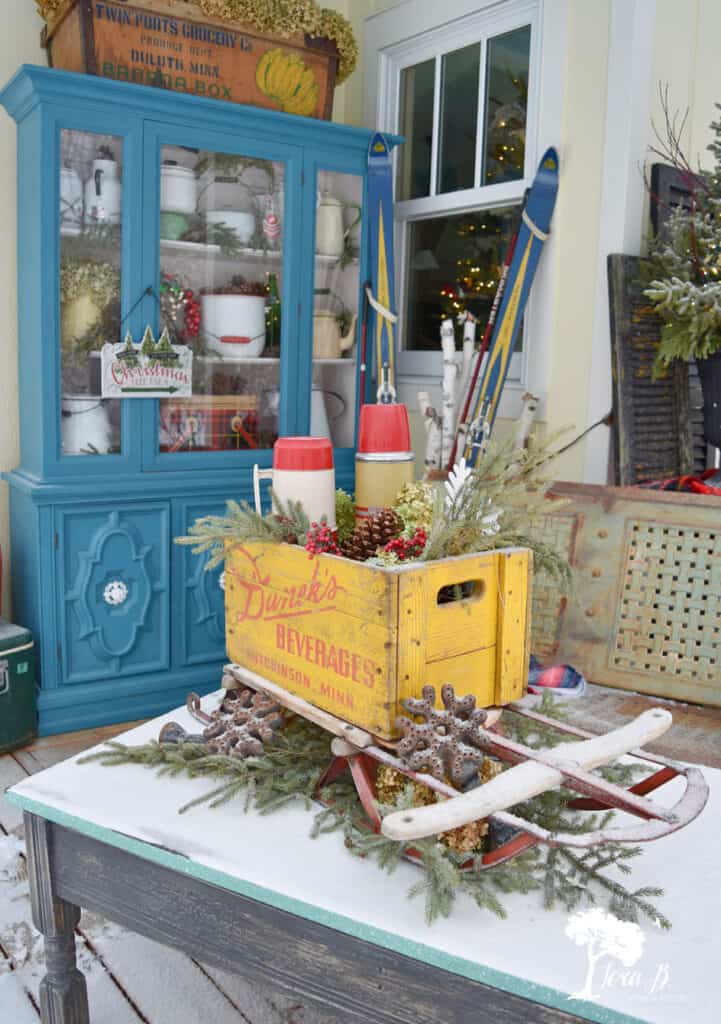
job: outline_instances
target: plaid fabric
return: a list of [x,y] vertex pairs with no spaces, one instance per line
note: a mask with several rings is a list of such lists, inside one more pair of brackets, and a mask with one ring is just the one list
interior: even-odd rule
[[194,407],[190,401],[186,404],[166,402],[161,403],[161,415],[160,444],[161,450],[170,452],[193,450],[208,451],[253,449],[258,447],[258,416],[255,409],[239,409],[230,398],[226,407],[212,408]]
[[719,470],[713,468],[706,471],[699,476],[685,476],[662,481],[657,481],[642,485],[648,489],[673,491],[721,496],[721,487],[713,484],[706,483],[706,481],[718,474]]
[[565,696],[580,696],[584,693],[586,686],[586,681],[582,674],[569,665],[563,665],[544,667],[536,657],[531,655],[529,670],[528,689],[529,693],[540,693],[545,688],[563,689]]

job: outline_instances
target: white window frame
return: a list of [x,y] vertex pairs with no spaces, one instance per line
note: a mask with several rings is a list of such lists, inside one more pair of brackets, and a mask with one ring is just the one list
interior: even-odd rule
[[[435,192],[440,84],[440,63],[443,54],[478,41],[482,47],[478,110],[479,126],[483,124],[485,100],[485,62],[488,39],[528,24],[531,29],[524,177],[516,181],[475,187],[396,203],[396,289],[398,310],[404,312],[408,229],[406,223],[443,214],[460,214],[478,209],[492,209],[520,202],[534,175],[542,149],[560,142],[562,123],[563,73],[569,0],[454,0],[452,7],[433,0],[407,0],[366,20],[364,113],[366,124],[390,133],[398,130],[401,70],[429,59],[436,60],[431,190]],[[544,415],[549,372],[553,277],[552,240],[541,263],[527,309],[523,351],[513,357],[499,415],[512,418],[519,416],[523,392],[529,390],[541,398],[540,416]],[[401,399],[414,404],[417,387],[432,388],[440,375],[440,355],[434,352],[410,351],[403,348],[403,316],[399,325],[398,382]],[[480,159],[477,151],[476,175],[480,175]],[[483,145],[482,131],[477,141],[478,149]],[[448,21],[448,9],[455,15]]]

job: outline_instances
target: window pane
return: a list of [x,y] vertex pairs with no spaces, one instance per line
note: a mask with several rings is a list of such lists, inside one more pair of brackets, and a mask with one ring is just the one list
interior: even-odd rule
[[435,61],[430,60],[405,69],[401,72],[399,132],[406,138],[400,149],[398,168],[397,198],[402,200],[428,196],[430,189],[430,178],[433,120],[434,77]]
[[444,55],[442,62],[440,133],[438,152],[438,192],[444,193],[473,187],[475,182],[475,163],[478,108],[478,89],[480,45],[475,44]]
[[[501,265],[506,253],[517,215],[517,207],[508,207],[491,211],[476,211],[453,216],[444,216],[410,223],[406,296],[405,348],[412,350],[439,350],[441,320],[467,309],[480,320],[478,338],[482,335],[497,287]],[[458,327],[457,340],[460,345],[461,331]]]
[[485,117],[485,151],[482,184],[493,184],[522,178],[524,167],[530,41],[530,25],[489,40],[488,47]]
[[101,398],[100,351],[106,342],[116,343],[120,338],[122,166],[123,150],[121,137],[62,129],[61,134],[60,211],[61,300],[60,309],[61,382],[62,389],[61,422],[62,453],[66,456],[111,454],[120,452],[121,400]]

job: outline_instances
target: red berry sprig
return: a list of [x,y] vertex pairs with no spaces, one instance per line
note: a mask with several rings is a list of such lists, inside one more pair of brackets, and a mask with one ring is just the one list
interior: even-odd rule
[[337,531],[331,528],[325,523],[320,524],[316,522],[312,522],[311,527],[307,534],[305,548],[309,553],[310,558],[317,554],[326,553],[337,555],[342,554],[337,543]]
[[184,293],[185,306],[184,317],[184,324],[185,332],[188,337],[195,337],[199,334],[200,326],[200,303],[194,298],[194,294],[192,290],[188,289]]
[[425,530],[418,526],[411,538],[397,537],[387,543],[383,550],[396,555],[400,561],[411,560],[419,557],[423,551],[427,542],[427,535]]

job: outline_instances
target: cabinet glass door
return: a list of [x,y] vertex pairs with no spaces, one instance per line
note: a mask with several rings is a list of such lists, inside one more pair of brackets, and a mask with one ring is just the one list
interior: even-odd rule
[[61,133],[60,208],[60,296],[61,446],[63,456],[100,455],[120,452],[122,404],[118,399],[101,399],[100,350],[105,342],[118,342],[120,335],[121,264],[121,232],[123,160],[123,140],[117,136],[65,129]]
[[158,440],[160,452],[177,454],[270,448],[278,435],[280,406],[280,321],[283,275],[284,166],[281,162],[168,145],[161,147],[160,186],[160,325],[168,330],[172,344],[188,345],[193,352],[192,397],[160,399]]
[[357,175],[321,170],[317,177],[313,335],[313,368],[310,410],[310,433],[315,436],[328,436],[336,448],[352,447],[354,443],[358,346],[359,261],[362,215],[363,178]]

